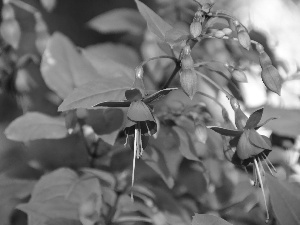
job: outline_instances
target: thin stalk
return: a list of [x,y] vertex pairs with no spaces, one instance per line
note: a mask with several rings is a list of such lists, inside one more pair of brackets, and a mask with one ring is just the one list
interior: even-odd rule
[[225,94],[228,99],[231,99],[233,96],[228,92],[222,88],[216,83],[208,77],[203,74],[200,72],[196,70],[195,71],[196,73],[210,83],[214,86],[219,90]]
[[113,223],[117,223],[132,222],[143,222],[150,223],[152,224],[153,222],[154,221],[149,218],[144,217],[132,216],[127,216],[129,217],[124,217],[115,221],[113,221]]
[[148,63],[149,62],[154,60],[163,59],[170,59],[174,61],[176,63],[180,62],[179,61],[177,58],[170,56],[156,56],[158,57],[153,57],[146,60],[141,63],[138,67],[142,67]]
[[165,84],[164,83],[163,89],[164,89],[168,88],[171,82],[174,78],[175,76],[179,71],[181,67],[179,62],[177,60],[176,66],[171,75]]

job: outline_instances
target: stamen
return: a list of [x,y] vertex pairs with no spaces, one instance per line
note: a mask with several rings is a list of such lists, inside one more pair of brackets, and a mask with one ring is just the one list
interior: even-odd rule
[[147,132],[150,137],[151,135],[151,133],[149,128],[147,124],[147,121],[145,121],[146,126],[147,128]]
[[256,169],[254,164],[252,164],[253,168],[254,178],[254,186],[257,186],[258,184],[258,178]]
[[266,209],[267,216],[266,221],[267,224],[269,221],[269,214],[267,206],[266,198],[265,194],[262,180],[260,172],[257,161],[254,157],[254,162],[257,172],[260,184],[261,184],[261,187],[263,196]]
[[[246,166],[243,166],[243,168],[249,177],[249,174]],[[254,186],[254,182],[253,179],[250,178],[250,183],[253,187]]]
[[275,173],[277,173],[277,171],[275,167],[274,167],[272,163],[264,153],[262,151],[263,156],[267,161],[272,168]]
[[267,167],[270,172],[273,177],[274,175],[266,160],[263,156],[261,157]]
[[261,168],[262,168],[262,175],[265,176],[265,171],[261,161],[259,157],[257,157],[259,163]]

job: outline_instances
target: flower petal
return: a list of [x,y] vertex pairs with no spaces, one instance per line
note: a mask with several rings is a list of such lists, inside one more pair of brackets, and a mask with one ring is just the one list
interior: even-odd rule
[[97,104],[93,106],[93,108],[98,107],[129,107],[131,103],[132,102],[127,101],[119,102],[107,101],[109,102],[102,102]]
[[245,130],[240,139],[239,140],[237,147],[237,154],[240,159],[245,160],[249,159],[258,155],[265,150],[254,145],[250,143],[249,138],[250,134],[250,130]]
[[136,101],[131,103],[127,113],[127,117],[131,120],[135,122],[142,121],[154,121],[155,123],[155,119],[150,109],[144,102],[140,101]]
[[257,133],[254,129],[250,129],[252,130],[249,130],[249,139],[250,143],[256,147],[263,149],[272,150],[271,146],[266,142],[262,136]]
[[222,135],[229,136],[237,136],[242,135],[243,131],[236,130],[226,129],[221,127],[213,126],[209,126],[207,127],[218,133]]
[[262,123],[257,125],[255,128],[255,130],[256,130],[263,126],[267,123],[272,120],[277,119],[276,117],[272,117],[268,119]]
[[152,94],[146,97],[143,101],[144,102],[147,104],[151,103],[158,100],[162,97],[167,95],[170,92],[174,90],[176,90],[179,88],[166,88],[168,89],[164,89],[154,93],[155,94]]
[[139,89],[135,88],[131,89],[125,91],[125,96],[127,100],[131,102],[141,100],[143,96],[142,95],[141,91]]
[[260,121],[262,117],[263,111],[264,109],[262,108],[258,110],[251,114],[245,126],[245,129],[251,129],[256,127]]

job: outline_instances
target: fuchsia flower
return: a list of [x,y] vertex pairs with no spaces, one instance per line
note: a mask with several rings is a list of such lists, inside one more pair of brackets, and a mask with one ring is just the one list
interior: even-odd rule
[[[238,130],[228,129],[220,127],[211,127],[209,128],[222,135],[233,137],[229,142],[230,147],[235,150],[232,156],[232,163],[237,165],[246,166],[252,163],[253,167],[254,179],[254,185],[257,185],[262,188],[263,195],[265,196],[264,192],[262,179],[261,175],[265,173],[263,168],[262,161],[263,161],[269,170],[272,175],[271,166],[275,172],[276,170],[272,164],[267,157],[272,150],[270,139],[265,136],[259,134],[256,130],[274,118],[271,118],[264,122],[260,124],[259,123],[262,117],[263,112],[263,108],[258,110],[251,114],[249,118],[241,111],[239,107],[233,107],[235,111],[236,115],[236,125],[238,128]],[[267,221],[269,217],[267,209]],[[261,174],[260,168],[263,172]],[[265,198],[264,196],[265,204],[266,202]]]
[[151,104],[167,94],[171,91],[178,88],[170,88],[161,90],[151,95],[146,96],[143,82],[142,77],[138,72],[135,81],[132,88],[125,91],[125,96],[126,100],[122,101],[113,101],[101,102],[92,107],[124,107],[128,108],[127,115],[127,122],[126,120],[124,131],[126,135],[126,141],[125,145],[127,144],[127,140],[129,141],[129,145],[134,151],[133,165],[132,180],[132,187],[134,182],[135,158],[139,159],[147,145],[150,136],[154,135],[157,131],[157,124],[155,119],[153,115],[153,112]]

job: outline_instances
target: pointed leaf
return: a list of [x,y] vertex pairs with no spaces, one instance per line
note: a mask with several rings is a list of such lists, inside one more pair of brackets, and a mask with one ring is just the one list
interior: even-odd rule
[[5,133],[8,139],[25,142],[27,141],[39,139],[58,139],[66,137],[68,133],[66,128],[64,119],[60,117],[51,117],[41,113],[35,112],[29,112],[14,120],[10,125],[6,128]]
[[173,129],[178,135],[180,139],[180,143],[179,148],[180,151],[184,157],[190,160],[199,161],[200,161],[198,157],[193,144],[187,132],[181,128],[176,126],[174,126]]
[[243,132],[244,131],[234,130],[228,129],[220,127],[212,126],[208,126],[209,129],[211,129],[216,132],[222,135],[229,136],[238,136],[242,134]]
[[158,91],[153,94],[150,95],[146,97],[143,101],[144,102],[147,104],[153,103],[153,102],[157,101],[163,97],[169,94],[169,92],[174,91],[172,90],[176,90],[179,88],[168,88],[166,89],[165,89]]
[[172,26],[166,22],[158,15],[156,13],[143,3],[137,0],[136,1],[136,3],[138,7],[139,12],[140,12],[146,21],[148,26],[149,30],[156,35],[162,40],[163,40],[164,42],[167,31],[171,30],[172,28]]
[[143,34],[144,28],[145,30],[146,25],[142,18],[142,17],[139,12],[133,9],[127,8],[120,8],[118,9],[114,9],[104,13],[94,18],[88,22],[88,26],[97,31],[103,33],[112,33],[127,32],[135,35],[139,35]]
[[198,214],[196,213],[194,217],[193,215],[192,225],[231,225],[233,224],[229,223],[221,218],[216,216],[205,214]]
[[91,108],[100,102],[105,102],[110,100],[113,101],[121,101],[125,99],[125,91],[131,88],[133,81],[127,77],[121,77],[119,78],[110,78],[112,79],[104,78],[98,79],[88,83],[74,90],[63,102],[58,109],[60,111],[65,111],[77,108]]
[[265,141],[263,137],[254,130],[253,129],[249,131],[249,139],[251,144],[259,148],[268,150],[272,150],[271,146]]
[[272,65],[268,65],[268,66],[262,68],[262,72],[261,74],[262,80],[267,88],[271,91],[279,95],[280,95],[282,83],[282,79],[277,69]]
[[164,157],[161,152],[157,150],[153,147],[149,147],[143,154],[143,156],[142,158],[146,164],[150,167],[157,173],[158,173],[165,182],[170,189],[173,188],[174,184],[174,180],[167,166],[166,167],[166,162]]
[[291,187],[290,189],[291,184],[281,181],[280,181],[273,177],[267,174],[266,173],[267,185],[268,186],[270,193],[270,198],[273,211],[280,224],[296,225],[300,224],[300,198],[298,194],[294,192],[293,193]]
[[48,43],[45,51],[42,57],[41,68],[42,75],[45,82],[49,88],[62,98],[65,98],[73,89],[90,81],[99,78],[99,75],[92,65],[76,50],[76,48],[67,37],[59,33],[54,33],[50,39]]
[[264,108],[260,108],[262,109],[259,109],[250,115],[250,116],[246,123],[245,128],[246,129],[252,129],[256,127],[260,121],[262,117]]

